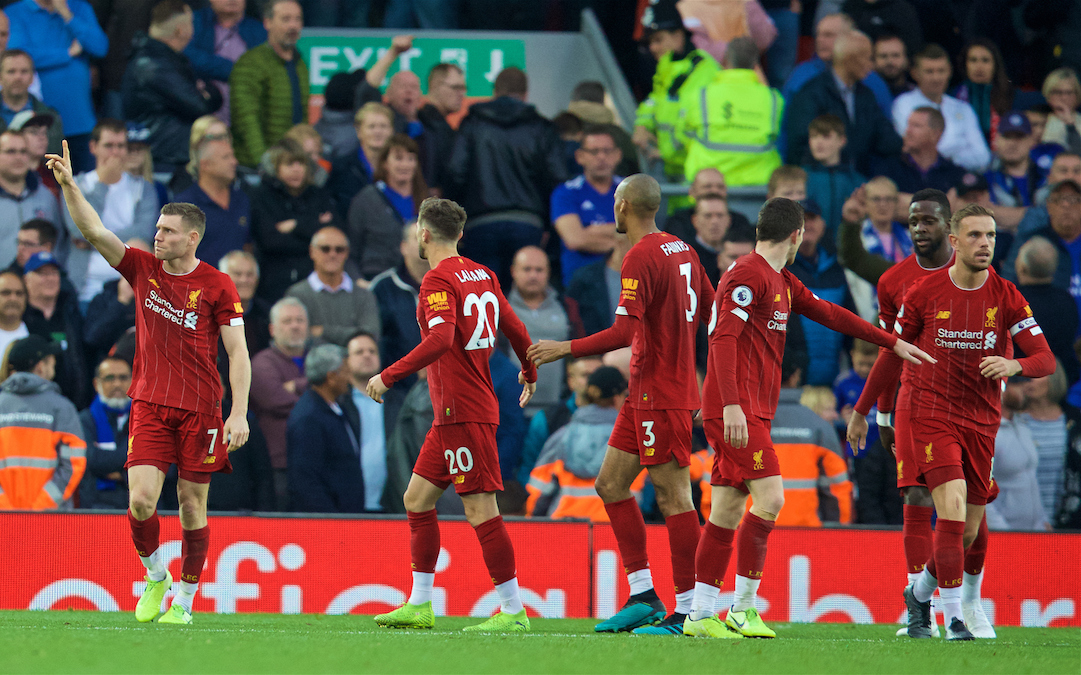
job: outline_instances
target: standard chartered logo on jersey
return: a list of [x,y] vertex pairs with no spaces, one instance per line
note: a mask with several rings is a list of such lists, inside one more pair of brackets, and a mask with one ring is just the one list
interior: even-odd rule
[[170,321],[193,331],[197,328],[198,314],[194,311],[190,311],[186,312],[182,309],[175,308],[169,301],[152,289],[144,300],[144,307]]
[[939,328],[935,340],[935,345],[939,348],[969,350],[993,350],[997,343],[997,335],[995,331],[991,330],[984,331],[954,330]]

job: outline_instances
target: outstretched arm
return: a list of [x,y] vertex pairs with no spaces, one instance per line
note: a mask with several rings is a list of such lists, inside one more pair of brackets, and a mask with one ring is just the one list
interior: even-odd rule
[[62,188],[66,204],[73,220],[85,240],[101,253],[111,266],[116,267],[124,257],[125,246],[118,236],[104,226],[99,216],[87,201],[75,181],[72,172],[68,144],[66,139],[63,143],[63,155],[46,154],[47,166],[52,171],[57,182]]
[[613,326],[584,338],[565,341],[542,340],[528,348],[528,358],[538,366],[569,356],[579,357],[589,355],[602,354],[630,345],[639,321],[637,317],[617,313]]

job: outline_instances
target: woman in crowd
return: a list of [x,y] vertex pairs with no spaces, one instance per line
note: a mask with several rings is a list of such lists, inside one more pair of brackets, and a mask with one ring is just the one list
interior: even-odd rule
[[975,111],[985,138],[990,142],[998,123],[998,118],[1012,110],[1014,95],[1013,88],[1006,73],[1000,51],[993,42],[985,38],[974,38],[961,52],[958,72],[965,74],[963,80],[954,93],[955,97],[969,103]]
[[1081,83],[1076,72],[1072,68],[1063,67],[1052,71],[1045,79],[1042,90],[1043,95],[1052,109],[1052,115],[1048,118],[1042,139],[1044,142],[1057,143],[1073,153],[1081,153],[1081,113],[1077,112],[1081,101]]
[[327,186],[334,198],[337,205],[339,216],[344,220],[353,199],[363,187],[372,183],[379,157],[393,133],[393,113],[390,108],[380,103],[370,102],[361,107],[354,116],[354,124],[359,144],[358,150],[335,159]]
[[1026,408],[1018,417],[1031,433],[1038,454],[1037,475],[1041,502],[1045,513],[1050,519],[1056,511],[1063,486],[1063,476],[1067,446],[1067,418],[1061,402],[1067,391],[1067,381],[1061,362],[1057,362],[1055,372],[1051,375],[1030,380],[1025,385],[1024,392],[1028,402]]
[[313,167],[309,156],[299,144],[289,139],[283,139],[273,150],[271,163],[274,173],[263,176],[260,184],[252,193],[252,233],[261,270],[258,295],[269,302],[274,302],[282,297],[289,286],[310,274],[313,268],[309,253],[309,243],[314,233],[325,226],[338,224],[329,192],[312,183]]
[[323,139],[313,126],[305,123],[301,123],[294,126],[287,131],[284,136],[299,143],[308,154],[314,166],[313,184],[322,187],[326,185],[331,167],[331,163],[323,155]]
[[402,227],[407,222],[415,218],[420,204],[427,195],[427,186],[422,175],[417,143],[405,134],[395,134],[387,143],[378,158],[374,177],[376,182],[362,189],[353,200],[348,212],[347,232],[350,242],[351,257],[357,266],[361,276],[369,280],[377,274],[398,264],[401,258],[400,249]]

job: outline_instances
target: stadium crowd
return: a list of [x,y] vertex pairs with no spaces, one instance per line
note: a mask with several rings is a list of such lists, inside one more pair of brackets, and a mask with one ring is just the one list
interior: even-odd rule
[[[319,120],[309,120],[309,74],[296,42],[305,26],[365,26],[380,13],[387,28],[457,28],[456,3],[438,1],[272,0],[146,1],[20,0],[0,5],[0,350],[4,351],[0,438],[10,439],[5,412],[60,408],[58,438],[0,443],[0,508],[127,508],[125,470],[135,318],[133,289],[79,234],[42,159],[67,138],[80,187],[105,224],[130,246],[150,249],[160,208],[171,201],[196,203],[208,216],[197,256],[232,277],[242,302],[253,375],[250,402],[251,441],[232,456],[234,473],[217,477],[209,501],[211,510],[403,513],[402,494],[434,414],[423,373],[395,384],[380,407],[363,393],[368,379],[418,345],[417,292],[427,267],[416,246],[416,209],[429,194],[453,198],[470,214],[460,251],[496,272],[511,304],[534,340],[580,338],[611,326],[628,240],[614,229],[613,196],[622,176],[642,170],[690,187],[686,199],[671,199],[663,227],[696,250],[712,284],[755,243],[755,224],[729,204],[728,188],[756,186],[803,203],[807,232],[791,271],[816,294],[876,321],[878,278],[914,251],[908,216],[913,193],[936,189],[952,210],[975,202],[994,209],[998,228],[994,268],[1022,290],[1060,363],[1053,376],[1006,385],[994,469],[1002,496],[987,509],[991,529],[1081,528],[1081,124],[1081,1],[994,2],[907,0],[749,0],[723,12],[681,16],[674,1],[640,2],[636,36],[657,65],[630,129],[620,127],[601,82],[579,82],[567,110],[548,121],[530,102],[526,72],[510,66],[494,77],[492,99],[467,102],[464,72],[449,62],[424,73],[388,72],[413,39],[399,34],[370,68],[331,76]],[[789,323],[780,406],[773,435],[787,485],[781,525],[898,524],[902,520],[893,457],[879,442],[855,457],[842,438],[877,354],[877,348],[806,320]],[[542,366],[533,402],[519,410],[518,361],[508,344],[491,356],[492,379],[500,402],[499,455],[506,491],[500,496],[503,514],[607,519],[593,485],[629,376],[629,350]],[[708,516],[711,452],[698,421],[692,476],[701,513]],[[661,518],[644,472],[632,488],[648,517]],[[814,24],[813,55],[797,65],[800,20]],[[451,489],[438,510],[462,513]],[[176,508],[175,490],[164,489],[161,507]],[[705,369],[704,330],[698,362]]]

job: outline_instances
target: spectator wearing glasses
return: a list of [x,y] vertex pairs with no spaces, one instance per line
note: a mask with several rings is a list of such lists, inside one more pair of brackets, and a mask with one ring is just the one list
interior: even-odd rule
[[39,182],[37,174],[29,171],[28,143],[23,133],[9,130],[0,133],[0,268],[9,266],[15,260],[18,225],[32,219],[39,218],[59,226],[60,221],[59,204],[51,192]]
[[[33,111],[22,111],[14,116],[7,128],[12,131],[21,131],[26,139],[28,150],[28,170],[36,175],[42,185],[49,189],[58,200],[60,199],[60,188],[53,175],[52,171],[45,166],[44,157],[48,151],[52,136],[50,129],[54,126],[59,126],[59,116],[52,118],[46,114],[39,114]],[[57,139],[58,143],[63,139]]]
[[1073,69],[1064,67],[1054,70],[1046,77],[1041,91],[1052,109],[1053,114],[1049,116],[1042,138],[1045,143],[1051,142],[1060,144],[1072,153],[1081,153],[1081,113],[1077,110],[1081,102],[1081,82]]
[[417,113],[418,119],[423,126],[427,152],[424,161],[423,172],[432,187],[441,189],[443,184],[443,171],[451,156],[456,136],[456,132],[447,121],[448,116],[459,112],[463,106],[467,88],[463,71],[458,65],[451,63],[440,63],[429,70],[427,102]]
[[315,267],[308,277],[292,285],[286,295],[301,300],[308,312],[311,336],[343,346],[347,345],[349,339],[357,332],[366,332],[378,338],[381,331],[379,310],[374,296],[368,289],[353,281],[343,270],[349,254],[348,240],[343,232],[336,227],[329,226],[321,229],[311,238],[310,255]]
[[97,367],[93,383],[95,395],[90,405],[78,414],[87,443],[87,468],[80,485],[80,508],[115,509],[126,509],[128,505],[128,491],[124,465],[127,455],[131,401],[127,394],[131,381],[131,366],[120,357],[105,357]]
[[312,184],[313,167],[309,157],[297,142],[285,139],[270,153],[274,175],[265,175],[251,197],[251,219],[252,237],[259,253],[259,261],[262,272],[259,295],[270,303],[280,299],[290,285],[302,281],[313,270],[309,252],[309,245],[316,230],[339,222],[329,192]]
[[10,127],[18,114],[29,111],[31,115],[22,117],[24,121],[20,128],[26,129],[27,120],[39,118],[45,123],[37,125],[48,135],[48,152],[60,153],[63,128],[59,113],[53,108],[47,105],[31,92],[35,74],[33,60],[28,53],[22,50],[5,50],[0,55],[0,118]]

